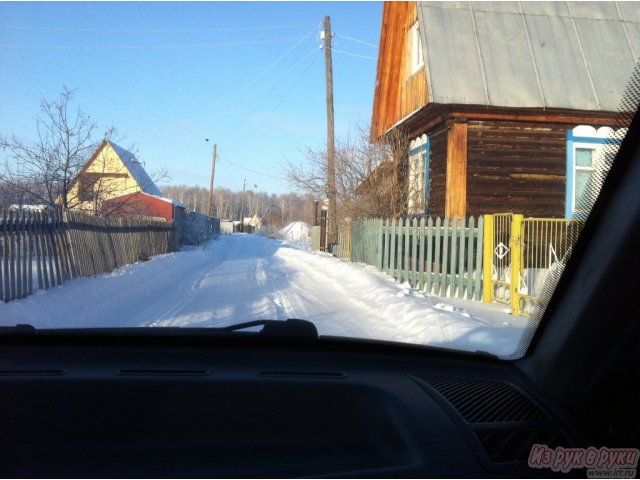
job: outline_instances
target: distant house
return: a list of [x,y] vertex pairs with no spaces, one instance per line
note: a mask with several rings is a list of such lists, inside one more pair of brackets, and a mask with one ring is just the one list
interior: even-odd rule
[[[142,193],[152,196],[161,197],[162,193],[145,170],[143,165],[135,157],[132,153],[110,141],[105,139],[95,150],[73,180],[67,195],[69,206],[94,213],[99,213],[102,209],[102,203],[107,200],[128,195],[131,201],[132,195]],[[141,200],[140,204],[145,202]]]
[[407,206],[409,213],[456,217],[508,211],[543,217],[573,217],[586,178],[594,168],[599,146],[609,137],[623,132],[613,132],[618,105],[640,53],[640,3],[626,2],[384,2],[372,122],[372,140],[377,141],[396,128],[411,137]]
[[256,215],[252,217],[244,217],[242,224],[242,231],[252,233],[259,230],[262,226],[262,222],[260,218]]
[[175,221],[179,222],[184,219],[186,210],[186,205],[180,201],[166,197],[150,195],[144,192],[138,192],[123,195],[113,198],[104,200],[101,205],[101,213],[105,216],[125,218],[133,218],[142,216],[149,217],[162,218],[169,222]]

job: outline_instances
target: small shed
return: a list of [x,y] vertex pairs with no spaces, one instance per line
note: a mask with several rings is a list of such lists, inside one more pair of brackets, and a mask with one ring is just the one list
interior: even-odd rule
[[243,231],[248,233],[252,233],[259,230],[262,226],[261,220],[256,214],[252,217],[245,217],[242,221]]
[[165,197],[153,195],[143,192],[138,192],[124,195],[103,201],[102,206],[102,214],[105,216],[125,218],[148,217],[162,218],[169,222],[180,221],[185,217],[186,205],[177,200]]

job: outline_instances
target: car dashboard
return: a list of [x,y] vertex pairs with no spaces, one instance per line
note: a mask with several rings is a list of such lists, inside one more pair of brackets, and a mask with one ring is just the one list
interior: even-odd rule
[[549,472],[531,469],[526,463],[533,444],[580,446],[584,445],[568,414],[538,392],[512,364],[487,357],[418,349],[323,340],[313,346],[272,342],[251,345],[168,339],[97,338],[82,338],[3,345],[0,358],[1,476],[6,477],[503,477],[539,476]]

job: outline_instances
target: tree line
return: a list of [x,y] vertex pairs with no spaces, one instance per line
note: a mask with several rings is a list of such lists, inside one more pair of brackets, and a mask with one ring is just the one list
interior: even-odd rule
[[[278,194],[246,190],[243,201],[243,191],[235,191],[225,188],[214,188],[213,201],[213,215],[218,218],[235,221],[245,217],[258,216],[264,224],[277,227],[281,227],[298,220],[303,221],[311,225],[314,223],[314,198],[309,195],[292,193]],[[208,208],[209,190],[198,186],[176,185],[162,188],[163,195],[179,200],[186,205],[187,210],[207,214]]]

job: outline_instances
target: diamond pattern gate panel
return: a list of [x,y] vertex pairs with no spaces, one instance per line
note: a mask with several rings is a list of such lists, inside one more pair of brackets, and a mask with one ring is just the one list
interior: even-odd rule
[[493,239],[491,255],[491,290],[492,300],[501,303],[510,304],[511,282],[511,252],[510,243],[512,219],[513,214],[497,214],[493,215]]

